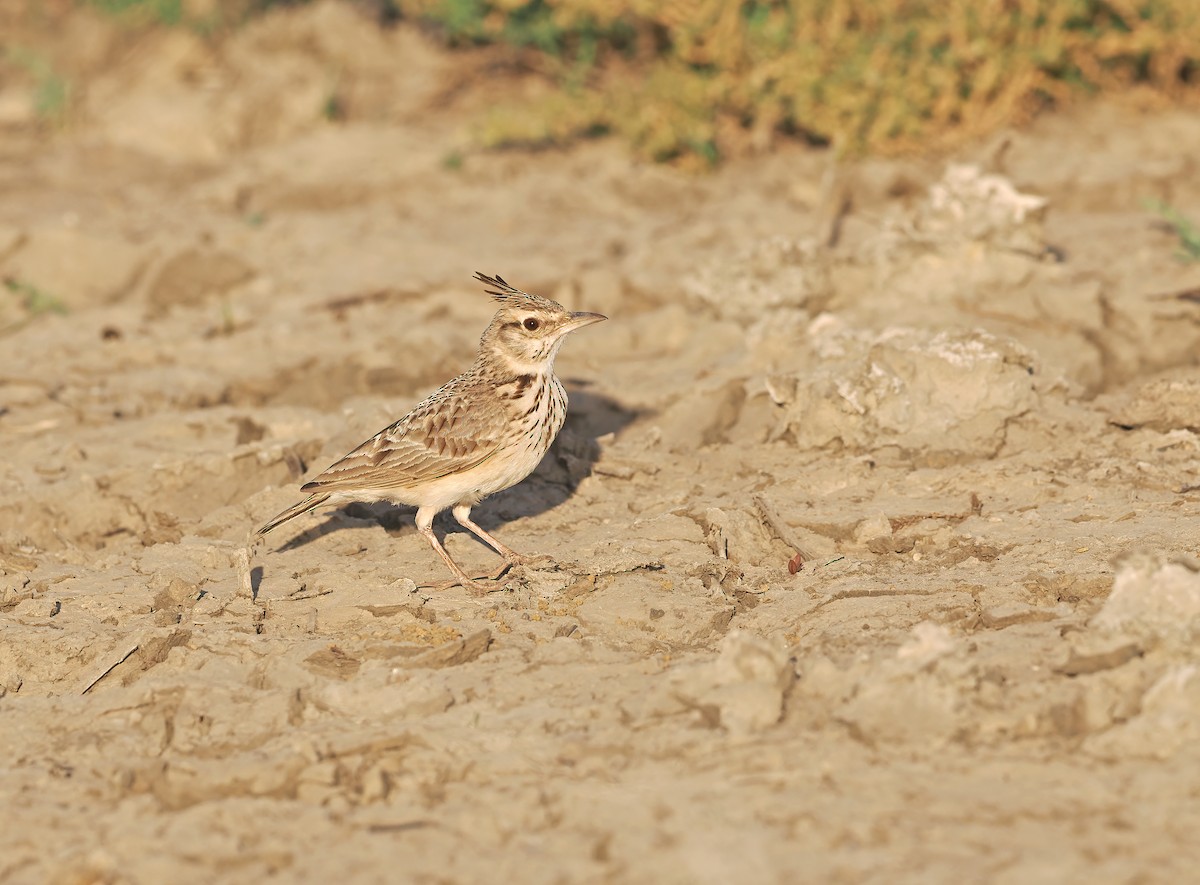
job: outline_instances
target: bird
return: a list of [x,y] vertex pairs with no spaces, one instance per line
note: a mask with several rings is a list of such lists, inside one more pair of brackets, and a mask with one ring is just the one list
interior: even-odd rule
[[568,333],[607,319],[603,314],[568,310],[556,301],[516,289],[499,276],[474,275],[499,307],[481,337],[478,354],[471,367],[436,390],[408,412],[300,487],[310,495],[257,528],[260,537],[294,518],[326,505],[355,501],[383,501],[416,507],[415,526],[455,577],[444,586],[458,584],[479,596],[490,588],[471,578],[449,555],[432,530],[433,517],[448,508],[459,524],[480,538],[507,561],[497,576],[511,565],[535,563],[545,558],[518,554],[471,520],[471,509],[485,497],[518,484],[533,472],[564,425],[568,403],[566,391],[554,372],[554,361]]

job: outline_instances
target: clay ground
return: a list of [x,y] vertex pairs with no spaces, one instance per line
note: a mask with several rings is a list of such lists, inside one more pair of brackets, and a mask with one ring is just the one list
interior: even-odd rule
[[[1200,273],[1145,201],[1159,200],[1200,217],[1200,113],[1106,104],[1075,108],[951,157],[836,164],[828,152],[791,145],[700,178],[634,162],[611,141],[540,153],[483,154],[470,149],[470,122],[505,89],[534,88],[467,55],[445,53],[405,27],[383,32],[345,7],[320,4],[271,14],[214,47],[182,32],[134,35],[80,12],[39,46],[90,73],[65,125],[39,125],[20,77],[0,81],[0,350],[0,880],[7,882],[516,881],[539,882],[1172,882],[1194,876],[1200,820],[1200,573]],[[404,509],[356,505],[298,520],[249,549],[248,532],[298,497],[298,485],[468,365],[493,307],[470,276],[477,269],[612,319],[568,339],[557,365],[572,397],[568,426],[534,477],[478,507],[478,520],[518,550],[549,554],[559,566],[510,572],[486,598],[427,587],[446,575]],[[497,558],[448,520],[436,526],[470,570],[492,568]],[[321,113],[336,86],[340,119]]]

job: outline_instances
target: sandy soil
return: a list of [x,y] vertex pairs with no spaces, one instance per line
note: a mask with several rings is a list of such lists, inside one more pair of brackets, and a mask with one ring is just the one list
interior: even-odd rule
[[[405,27],[382,33],[344,7],[321,4],[269,16],[215,48],[184,34],[138,35],[78,12],[54,32],[11,12],[6,24],[78,78],[70,124],[52,133],[36,125],[30,83],[13,71],[0,80],[0,343],[0,804],[0,880],[8,882],[513,881],[732,882],[850,881],[1153,882],[1194,876],[1200,785],[1200,532],[1200,264],[1187,265],[1143,201],[1158,198],[1200,215],[1200,114],[1105,105],[1063,114],[954,158],[834,165],[828,154],[792,146],[701,179],[631,162],[614,143],[532,155],[472,153],[465,127],[500,90],[528,87],[490,72],[487,57],[444,55]],[[445,574],[404,510],[358,505],[317,515],[247,552],[247,531],[297,498],[297,486],[469,363],[492,307],[469,277],[478,269],[613,319],[573,336],[558,361],[572,398],[568,427],[535,476],[477,509],[481,523],[519,550],[550,554],[560,567],[510,573],[487,598],[422,588]],[[445,521],[446,545],[470,569],[495,565],[488,550]],[[33,289],[61,300],[66,313],[23,307]],[[333,88],[343,120],[322,116]]]

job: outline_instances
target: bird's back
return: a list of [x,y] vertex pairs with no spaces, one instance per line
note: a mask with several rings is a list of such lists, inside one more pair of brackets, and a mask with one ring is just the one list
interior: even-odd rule
[[481,494],[489,494],[520,481],[537,466],[562,426],[566,412],[566,393],[552,372],[516,375],[493,372],[478,364],[431,394],[402,418],[369,439],[301,488],[305,491],[346,492],[374,490],[379,492],[413,490],[451,475],[480,472]]

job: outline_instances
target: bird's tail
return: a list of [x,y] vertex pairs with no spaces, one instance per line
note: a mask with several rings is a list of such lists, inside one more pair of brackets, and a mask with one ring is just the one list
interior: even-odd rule
[[331,497],[330,493],[323,492],[311,495],[302,501],[283,511],[259,528],[256,533],[260,535],[264,535],[293,518],[311,511],[325,503]]

